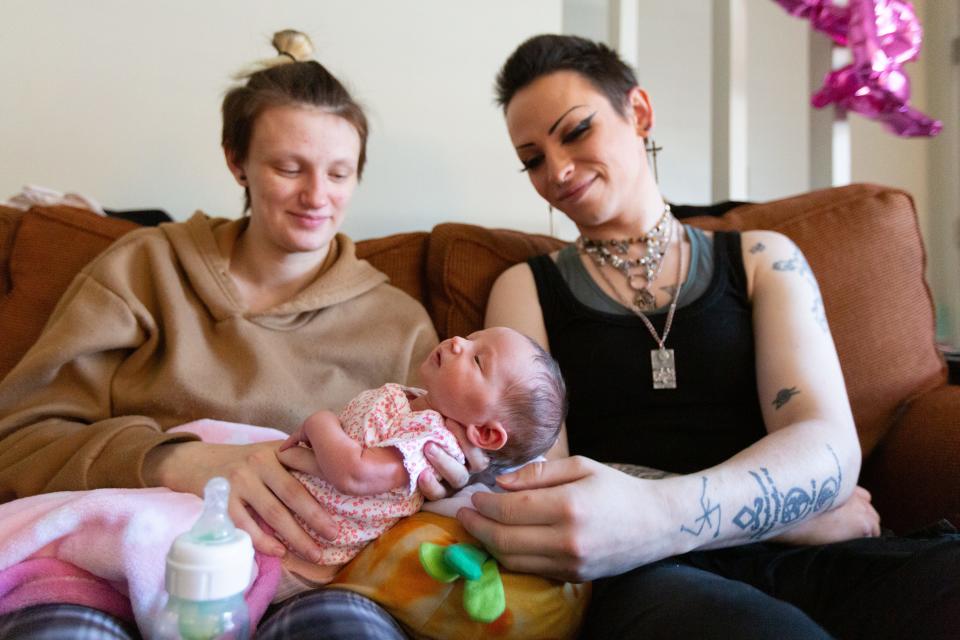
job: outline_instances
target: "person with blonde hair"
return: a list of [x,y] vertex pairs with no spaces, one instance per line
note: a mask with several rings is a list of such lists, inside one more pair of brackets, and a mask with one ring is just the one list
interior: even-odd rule
[[[54,491],[156,486],[201,495],[207,480],[221,475],[231,482],[229,513],[235,523],[250,533],[258,551],[282,557],[287,548],[253,518],[249,507],[303,559],[318,560],[321,550],[296,519],[327,539],[335,538],[337,526],[290,471],[317,473],[315,458],[303,447],[278,453],[280,441],[247,445],[210,444],[168,429],[196,419],[210,418],[295,431],[318,406],[339,408],[360,391],[394,381],[415,382],[414,371],[437,344],[437,336],[422,305],[387,283],[387,276],[356,256],[353,241],[338,231],[365,166],[368,125],[364,112],[340,81],[312,57],[310,41],[302,32],[282,31],[272,40],[278,55],[251,72],[223,98],[222,146],[229,170],[244,193],[245,217],[231,220],[196,214],[187,221],[128,233],[83,269],[66,291],[37,342],[0,385],[0,494],[6,500]],[[290,619],[304,620],[304,629],[326,628],[326,637],[403,637],[396,624],[373,602],[343,591],[310,592],[279,606],[261,627],[264,637],[290,637]],[[137,637],[135,629],[105,613],[74,605],[43,605],[0,616],[0,637]],[[436,495],[437,478],[425,482],[426,495]],[[462,486],[466,472],[448,479]],[[390,322],[383,321],[382,309],[390,309]]]

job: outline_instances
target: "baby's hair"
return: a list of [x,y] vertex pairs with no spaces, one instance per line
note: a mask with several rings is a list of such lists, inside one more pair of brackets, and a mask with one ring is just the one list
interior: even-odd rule
[[[241,165],[247,160],[255,123],[262,112],[271,107],[288,106],[315,107],[343,118],[357,129],[361,141],[356,177],[361,178],[365,163],[368,122],[363,110],[337,78],[318,62],[312,59],[313,45],[307,35],[294,30],[283,30],[274,34],[272,44],[278,53],[274,57],[261,61],[237,76],[245,82],[227,91],[222,104],[223,125],[222,145],[234,164]],[[245,188],[245,211],[249,210],[251,202],[249,188]]]
[[567,400],[565,383],[557,361],[532,338],[524,336],[534,349],[534,360],[538,370],[532,377],[514,382],[504,394],[501,418],[508,432],[507,442],[500,450],[488,452],[491,470],[496,472],[523,464],[545,453],[556,441],[567,412]]

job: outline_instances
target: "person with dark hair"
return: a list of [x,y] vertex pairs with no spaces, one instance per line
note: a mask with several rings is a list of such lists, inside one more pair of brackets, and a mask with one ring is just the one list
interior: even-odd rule
[[[258,551],[283,556],[288,550],[265,526],[276,532],[300,557],[318,559],[322,551],[299,522],[328,540],[336,536],[337,525],[290,471],[317,472],[315,458],[304,448],[277,453],[279,442],[242,445],[210,444],[168,429],[203,417],[295,431],[319,404],[339,408],[362,390],[398,380],[415,382],[416,367],[437,345],[437,336],[422,305],[387,283],[387,276],[356,256],[352,240],[338,231],[364,167],[368,126],[362,110],[335,76],[313,59],[309,38],[288,30],[273,39],[278,55],[253,70],[223,100],[223,148],[227,165],[245,195],[246,218],[227,220],[198,213],[185,222],[138,230],[123,237],[81,271],[62,298],[34,346],[0,384],[0,494],[6,500],[54,491],[156,486],[201,495],[208,479],[221,475],[231,482],[229,513],[236,524],[249,532]],[[261,625],[262,637],[284,637],[292,626],[327,629],[327,637],[404,637],[392,619],[369,599],[340,591],[318,591],[281,605]],[[0,637],[138,637],[135,631],[104,612],[73,605],[43,605],[0,616]],[[466,471],[447,481],[462,487]],[[382,322],[382,309],[390,309],[390,322]],[[248,508],[266,523],[255,521]]]
[[[432,441],[464,463],[466,451],[481,450],[489,461],[489,473],[518,467],[544,454],[555,442],[565,415],[565,387],[557,364],[536,342],[509,328],[488,328],[464,338],[454,337],[440,343],[420,364],[421,390],[392,383],[359,393],[338,415],[327,410],[314,413],[279,447],[281,452],[303,443],[311,449],[321,473],[316,475],[293,472],[338,524],[338,536],[331,541],[312,533],[323,554],[317,564],[298,563],[288,567],[281,585],[281,598],[332,580],[338,570],[399,520],[420,510],[424,497],[417,489],[417,477],[429,466],[422,449]],[[475,474],[485,469],[471,468]]]
[[549,460],[497,478],[506,493],[477,494],[457,518],[507,569],[578,581],[597,580],[582,636],[586,638],[703,638],[954,637],[960,624],[960,543],[957,534],[918,539],[880,536],[879,518],[866,491],[856,486],[862,457],[842,375],[816,281],[800,250],[785,236],[771,231],[707,232],[679,223],[660,192],[644,152],[654,121],[653,105],[628,66],[608,47],[574,36],[542,35],[522,43],[504,63],[495,88],[517,156],[538,195],[575,222],[581,237],[559,251],[510,268],[493,284],[486,315],[487,326],[510,326],[534,338],[555,356],[567,382],[570,406],[567,421]]

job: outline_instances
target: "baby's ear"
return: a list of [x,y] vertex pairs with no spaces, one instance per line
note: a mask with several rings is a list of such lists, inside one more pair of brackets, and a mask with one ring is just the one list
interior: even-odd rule
[[481,425],[471,425],[466,428],[466,435],[471,444],[479,448],[490,451],[501,449],[507,443],[508,435],[506,429],[499,421],[491,421]]

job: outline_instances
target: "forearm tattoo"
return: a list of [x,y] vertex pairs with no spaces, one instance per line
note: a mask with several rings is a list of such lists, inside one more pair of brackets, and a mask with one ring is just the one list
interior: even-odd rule
[[677,474],[639,465],[620,463],[607,463],[607,466],[637,478],[646,479],[663,479]]
[[[840,490],[843,476],[840,462],[832,448],[828,444],[827,448],[836,465],[836,475],[828,476],[818,483],[817,479],[810,479],[809,486],[794,486],[783,492],[779,490],[774,479],[767,468],[762,467],[757,471],[748,472],[759,488],[758,495],[749,503],[741,506],[729,523],[750,534],[750,538],[756,540],[764,537],[777,526],[793,524],[813,514],[828,510],[832,507]],[[713,538],[719,537],[721,522],[721,505],[713,503],[707,495],[708,478],[703,475],[699,500],[700,514],[691,526],[681,525],[680,531],[698,537],[706,531],[711,532]]]
[[792,397],[800,393],[800,391],[795,387],[794,387],[780,389],[772,403],[775,409],[778,410],[788,403]]
[[817,284],[816,279],[806,260],[797,248],[790,259],[784,260],[778,260],[774,262],[773,269],[777,271],[788,272],[795,272],[806,282],[812,287],[814,297],[814,301],[811,307],[811,311],[820,327],[824,332],[829,332],[821,293]]
[[[706,495],[707,485],[707,477],[703,475],[701,488],[700,505],[702,511],[701,515],[696,518],[693,527],[687,527],[681,524],[681,532],[687,533],[699,537],[703,532],[705,528],[713,531],[713,539],[719,535],[720,530],[721,508],[719,504],[714,505]],[[717,518],[714,524],[714,514]]]

